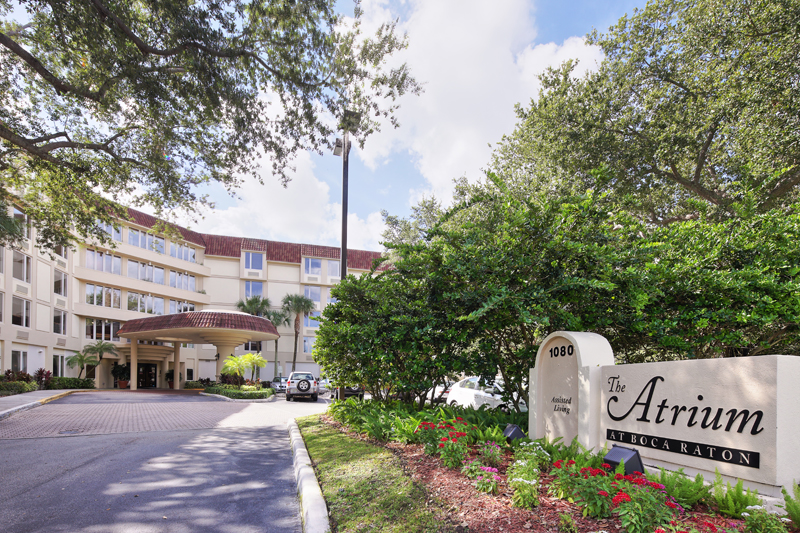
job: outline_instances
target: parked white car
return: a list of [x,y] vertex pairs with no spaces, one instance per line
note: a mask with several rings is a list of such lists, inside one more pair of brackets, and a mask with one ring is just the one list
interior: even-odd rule
[[[448,405],[458,405],[478,409],[481,405],[485,405],[489,408],[495,408],[507,405],[502,399],[503,389],[503,384],[502,380],[496,380],[494,386],[480,386],[480,377],[474,377],[465,378],[451,386],[447,401]],[[522,401],[520,405],[523,411],[527,410],[526,402]]]

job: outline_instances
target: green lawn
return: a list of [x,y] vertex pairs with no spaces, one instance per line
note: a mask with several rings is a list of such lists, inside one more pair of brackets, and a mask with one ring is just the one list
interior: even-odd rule
[[401,532],[406,533],[452,531],[448,526],[425,506],[426,496],[421,488],[413,484],[411,478],[404,473],[397,459],[387,450],[353,439],[321,422],[318,415],[296,419],[315,467],[320,484],[331,515],[331,525],[336,533],[359,532]]

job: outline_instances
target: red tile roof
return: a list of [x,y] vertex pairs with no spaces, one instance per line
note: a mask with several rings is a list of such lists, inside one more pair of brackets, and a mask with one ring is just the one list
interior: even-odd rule
[[[292,243],[250,238],[205,234],[198,233],[174,224],[169,224],[179,231],[185,240],[205,248],[205,255],[237,258],[241,257],[242,251],[252,251],[265,252],[267,261],[274,261],[300,264],[303,257],[316,257],[330,259],[340,259],[340,249],[335,247]],[[373,260],[383,256],[380,252],[348,249],[348,266],[355,269],[368,270],[372,267]],[[151,228],[156,225],[159,221],[156,217],[128,207],[129,220],[140,226]],[[379,270],[385,270],[389,265],[383,264]]]
[[149,317],[131,320],[125,323],[118,332],[124,337],[128,334],[171,329],[188,328],[216,328],[242,330],[279,335],[276,328],[269,320],[259,317],[240,313],[205,311],[201,311]]

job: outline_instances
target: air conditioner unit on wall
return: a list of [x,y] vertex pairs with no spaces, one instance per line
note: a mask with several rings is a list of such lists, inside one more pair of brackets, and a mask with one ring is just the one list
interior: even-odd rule
[[65,346],[66,344],[66,339],[64,338],[58,338],[57,341],[57,346]]
[[29,292],[28,287],[23,286],[19,284],[15,285],[15,292],[19,292],[18,293],[27,295]]
[[249,272],[248,271],[247,276],[252,277],[258,277],[260,276],[260,272]]
[[16,338],[19,339],[24,340],[28,340],[29,338],[29,333],[25,331],[22,331],[18,330],[17,333]]
[[67,264],[65,261],[58,259],[56,261],[59,266],[63,268],[67,268]]
[[315,276],[307,276],[307,281],[319,282],[319,277]]
[[65,308],[67,304],[66,300],[56,298],[56,305],[60,307],[64,307]]

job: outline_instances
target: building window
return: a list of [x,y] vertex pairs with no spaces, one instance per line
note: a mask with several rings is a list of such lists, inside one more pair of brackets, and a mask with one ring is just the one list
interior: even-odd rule
[[249,281],[245,281],[245,297],[250,298],[254,296],[263,296],[263,282]]
[[5,248],[1,246],[0,246],[0,273],[4,273],[4,268]]
[[182,343],[181,346],[183,348],[194,349],[195,347],[196,346],[192,343]]
[[63,335],[67,335],[67,312],[59,310],[54,310],[53,321],[53,332],[57,334]]
[[321,269],[322,261],[323,260],[319,259],[305,258],[305,275],[321,275]]
[[195,291],[196,284],[196,280],[195,276],[170,270],[169,279],[169,285],[172,287],[185,290]]
[[305,314],[304,323],[304,327],[314,328],[318,328],[319,324],[318,317],[320,317],[320,311],[312,311],[311,313]]
[[108,253],[87,249],[86,252],[86,268],[102,271],[114,274],[121,274],[121,258]]
[[194,380],[193,369],[191,368],[187,369],[186,368],[187,376],[187,381],[192,381]]
[[262,270],[263,266],[263,256],[261,253],[245,252],[245,268],[253,270]]
[[261,347],[261,341],[255,341],[253,342],[246,342],[244,345],[244,350],[248,352],[260,352],[262,348]]
[[65,259],[69,258],[68,257],[68,251],[69,249],[65,246],[61,245],[57,245],[54,249],[54,253],[59,256]]
[[121,309],[121,290],[87,283],[86,286],[86,302],[87,304],[107,307]]
[[119,337],[118,332],[121,326],[120,322],[98,319],[86,318],[86,339],[95,340],[101,340],[119,342]]
[[194,248],[180,244],[170,243],[170,256],[173,257],[184,260],[194,263],[196,262],[196,252]]
[[115,241],[122,242],[121,233],[121,228],[111,223],[104,223],[98,220],[97,225],[101,230],[108,234],[109,238]]
[[321,299],[321,288],[317,286],[305,286],[305,296],[313,301],[318,304],[320,303]]
[[64,377],[64,366],[65,360],[64,362],[65,356],[63,355],[53,355],[53,377]]
[[27,239],[31,239],[31,226],[30,219],[27,214],[23,212],[20,208],[15,205],[13,208],[13,218],[19,222],[22,227],[23,232],[23,236]]
[[312,353],[316,337],[312,336],[304,336],[303,341],[303,349],[304,353]]
[[67,287],[68,275],[58,270],[55,270],[54,275],[54,285],[53,292],[58,295],[66,297],[67,295]]
[[31,302],[17,297],[12,297],[12,324],[15,325],[25,327],[30,327],[30,318]]
[[155,283],[163,285],[165,278],[165,268],[154,266],[146,263],[128,260],[127,271],[128,277],[131,278]]
[[169,300],[169,314],[174,314],[187,312],[191,312],[195,311],[195,304],[183,301]]
[[31,282],[31,278],[32,258],[17,251],[14,251],[13,256],[13,278],[29,283]]
[[160,297],[154,297],[151,295],[146,295],[130,292],[128,292],[128,310],[157,315],[164,315],[164,298]]
[[27,351],[12,350],[11,365],[11,370],[14,372],[27,372]]
[[136,229],[128,229],[128,244],[163,254],[165,250],[165,239]]
[[328,278],[340,278],[340,261],[336,260],[328,260]]
[[338,299],[334,297],[330,296],[330,293],[327,298],[327,303],[330,304],[337,303],[338,301]]
[[0,322],[3,322],[4,318],[4,293],[0,293]]

